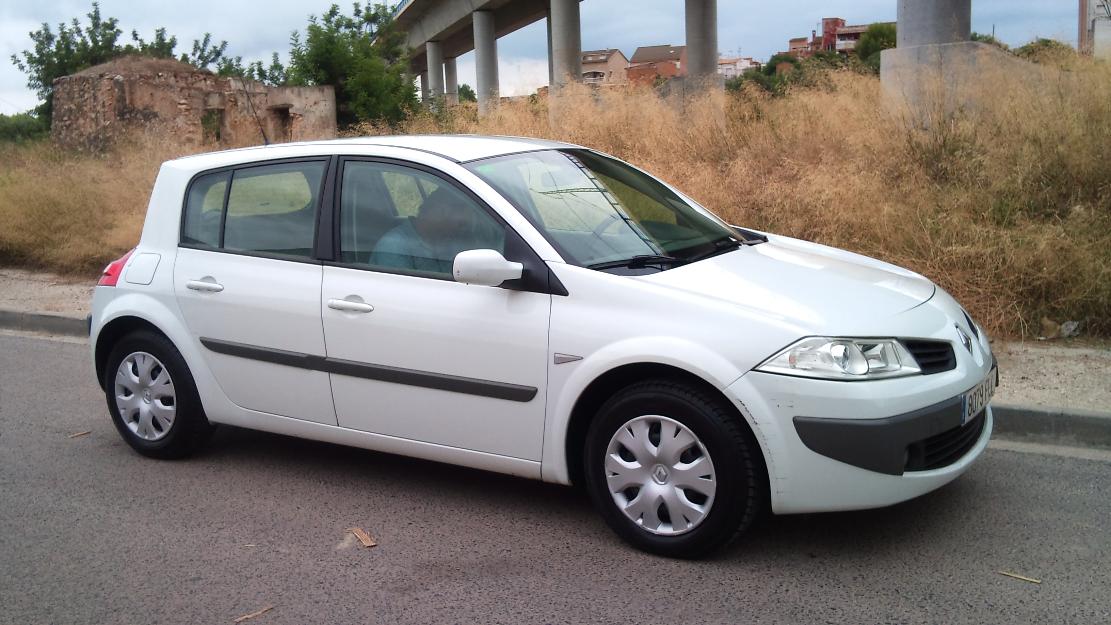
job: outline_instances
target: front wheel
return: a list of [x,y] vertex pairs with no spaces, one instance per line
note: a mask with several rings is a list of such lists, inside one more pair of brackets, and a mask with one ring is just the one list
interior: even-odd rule
[[722,397],[696,386],[665,380],[654,380],[634,384],[617,393],[602,407],[587,434],[584,467],[586,485],[594,504],[606,521],[623,539],[642,550],[672,557],[698,557],[733,540],[743,532],[763,510],[767,479],[760,451],[750,431]]

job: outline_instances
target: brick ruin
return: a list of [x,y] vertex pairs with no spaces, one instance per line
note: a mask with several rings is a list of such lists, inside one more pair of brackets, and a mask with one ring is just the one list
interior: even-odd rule
[[176,60],[124,57],[57,79],[54,83],[52,138],[60,147],[99,150],[132,130],[142,129],[181,144],[203,144],[226,147],[331,138],[336,135],[336,112],[334,91],[331,86],[309,87],[272,87],[252,80],[216,75]]

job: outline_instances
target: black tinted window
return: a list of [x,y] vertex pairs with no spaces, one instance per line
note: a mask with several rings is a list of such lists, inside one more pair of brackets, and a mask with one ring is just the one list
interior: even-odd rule
[[197,177],[190,187],[186,205],[182,236],[182,243],[218,247],[220,243],[220,225],[226,189],[232,172],[222,172]]
[[455,256],[460,252],[473,249],[492,249],[504,253],[505,228],[467,195],[441,178],[419,170],[390,164],[352,161],[344,165],[340,194],[341,200],[340,252],[343,261],[368,265],[376,269],[436,277],[450,278]]
[[298,256],[311,257],[315,232],[316,210],[325,167],[324,161],[268,165],[236,170],[233,175],[227,203],[223,244],[224,249],[262,252]]

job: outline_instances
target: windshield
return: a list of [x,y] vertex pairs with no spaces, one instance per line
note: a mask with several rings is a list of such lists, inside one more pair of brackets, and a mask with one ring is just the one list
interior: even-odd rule
[[725,224],[690,205],[657,180],[617,160],[586,150],[548,150],[486,159],[468,164],[468,168],[492,186],[518,208],[570,263],[601,269],[611,269],[619,266],[663,269],[711,255],[725,243],[732,243],[740,236]]

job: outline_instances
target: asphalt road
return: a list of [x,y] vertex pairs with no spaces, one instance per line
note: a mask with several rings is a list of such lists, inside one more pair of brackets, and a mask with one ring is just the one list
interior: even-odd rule
[[[410,459],[222,427],[204,454],[186,461],[162,462],[141,458],[121,441],[109,420],[82,344],[0,334],[0,623],[232,623],[236,617],[273,605],[248,623],[643,623],[915,623],[996,622],[1111,623],[1111,462],[990,449],[969,474],[935,494],[879,511],[771,518],[728,551],[701,562],[674,561],[642,554],[624,546],[593,513],[585,497],[570,489]],[[344,530],[355,525],[367,529],[381,544],[369,550],[356,546]],[[1004,577],[1000,570],[1040,579],[1041,585]]]

